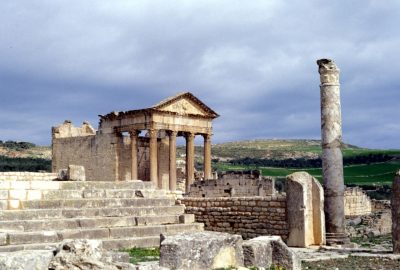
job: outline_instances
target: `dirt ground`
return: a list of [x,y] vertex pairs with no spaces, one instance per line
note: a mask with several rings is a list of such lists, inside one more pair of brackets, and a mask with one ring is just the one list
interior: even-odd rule
[[314,262],[302,262],[302,269],[307,270],[395,270],[400,269],[400,259],[393,260],[388,258],[364,257],[349,256],[348,258],[344,259],[337,259],[329,260]]

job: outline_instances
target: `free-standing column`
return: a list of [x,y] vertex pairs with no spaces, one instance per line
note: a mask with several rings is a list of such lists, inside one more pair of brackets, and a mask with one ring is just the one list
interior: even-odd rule
[[211,170],[211,134],[203,134],[204,142],[204,180],[208,179],[212,179]]
[[130,132],[131,146],[131,179],[133,180],[137,180],[138,178],[138,144],[137,146],[138,136],[140,131],[135,130]]
[[192,133],[186,133],[185,137],[186,139],[186,192],[189,192],[190,188],[190,186],[194,181],[194,139],[195,135]]
[[175,131],[170,131],[168,132],[169,138],[169,188],[172,192],[176,190],[176,183],[177,179],[176,178],[176,138],[177,132]]
[[158,145],[157,144],[157,134],[158,134],[157,130],[153,129],[149,129],[150,145],[150,181],[153,183],[154,187],[158,187],[158,165],[157,161],[158,157],[157,150]]
[[343,166],[343,161],[341,149],[342,141],[341,116],[340,91],[339,76],[339,70],[333,61],[329,59],[321,59],[317,61],[319,68],[321,86],[320,84],[321,100],[321,124],[322,146],[322,163],[324,187],[325,199],[324,207],[326,220],[326,238],[327,244],[345,244],[349,242],[345,232],[344,219],[344,189]]

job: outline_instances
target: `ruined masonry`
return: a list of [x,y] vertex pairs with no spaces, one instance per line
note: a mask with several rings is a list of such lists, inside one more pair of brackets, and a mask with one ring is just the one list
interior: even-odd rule
[[53,172],[57,172],[73,164],[85,166],[86,180],[91,181],[117,181],[136,180],[151,181],[154,186],[162,189],[175,191],[177,182],[176,153],[176,142],[177,136],[183,136],[186,140],[186,192],[194,180],[194,142],[195,136],[199,135],[204,138],[204,179],[212,179],[211,164],[211,149],[212,121],[219,115],[189,92],[185,92],[169,98],[149,108],[122,112],[113,112],[106,115],[100,115],[100,121],[98,131],[94,130],[88,123],[84,122],[82,127],[74,127],[70,121],[66,121],[61,125],[52,129],[52,160]]
[[392,208],[392,233],[393,249],[393,253],[398,254],[400,254],[400,171],[397,171],[393,183],[392,198],[391,202]]
[[102,240],[104,249],[115,250],[136,246],[141,247],[153,247],[159,245],[160,234],[173,234],[184,231],[194,231],[203,230],[203,224],[195,223],[193,215],[184,214],[184,206],[175,204],[175,198],[164,190],[155,189],[151,182],[135,181],[106,182],[60,181],[28,181],[2,180],[0,184],[0,252],[36,249],[53,249],[62,241],[66,239],[95,239]]

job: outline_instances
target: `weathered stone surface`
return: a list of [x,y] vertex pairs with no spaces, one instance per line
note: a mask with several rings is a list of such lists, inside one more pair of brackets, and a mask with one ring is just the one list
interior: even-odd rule
[[314,178],[309,174],[305,172],[297,172],[287,176],[286,180],[287,190],[287,216],[289,227],[289,236],[287,242],[289,246],[300,247],[306,247],[310,245],[321,245],[325,244],[325,228],[324,205],[324,200],[323,189],[318,180]]
[[116,270],[121,269],[116,266],[112,261],[112,257],[107,257],[102,248],[102,242],[98,240],[85,240],[67,240],[63,241],[57,250],[55,256],[49,264],[49,270],[64,270],[66,269],[71,270]]
[[325,197],[325,207],[324,205],[326,220],[326,240],[328,244],[345,244],[349,242],[345,232],[344,215],[344,192],[343,161],[341,149],[342,143],[342,130],[339,75],[339,70],[334,62],[329,59],[321,59],[317,61],[321,84],[320,86],[321,100],[321,123],[322,163]]
[[249,267],[254,266],[265,269],[269,269],[272,265],[277,266],[282,266],[288,270],[301,270],[301,263],[299,259],[295,253],[289,249],[279,236],[262,236],[249,240],[248,240],[243,243],[244,261],[245,266]]
[[232,235],[227,233],[211,232],[196,232],[192,233],[183,233],[173,236],[162,236],[163,241],[161,242],[160,253],[160,266],[176,269],[194,269],[201,270],[242,266],[243,266],[242,236],[236,235]]
[[74,165],[69,165],[68,168],[68,180],[75,181],[86,181],[85,170],[86,169],[82,166]]
[[0,269],[9,270],[47,270],[48,266],[54,255],[52,251],[38,250],[40,251],[19,251],[7,253],[0,253]]
[[393,252],[396,254],[400,254],[400,169],[396,174],[393,182],[392,189],[392,197],[391,201],[392,211],[392,234],[393,248]]
[[61,169],[58,171],[57,180],[64,180],[64,181],[68,180],[68,169]]
[[7,233],[0,232],[0,246],[6,245],[7,243]]

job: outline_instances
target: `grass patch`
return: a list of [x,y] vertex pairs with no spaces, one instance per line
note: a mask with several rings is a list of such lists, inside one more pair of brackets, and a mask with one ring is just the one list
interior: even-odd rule
[[140,263],[138,262],[158,261],[160,257],[160,249],[158,248],[139,248],[135,247],[133,248],[121,250],[124,252],[128,252],[128,253],[130,257],[130,263],[135,264]]

